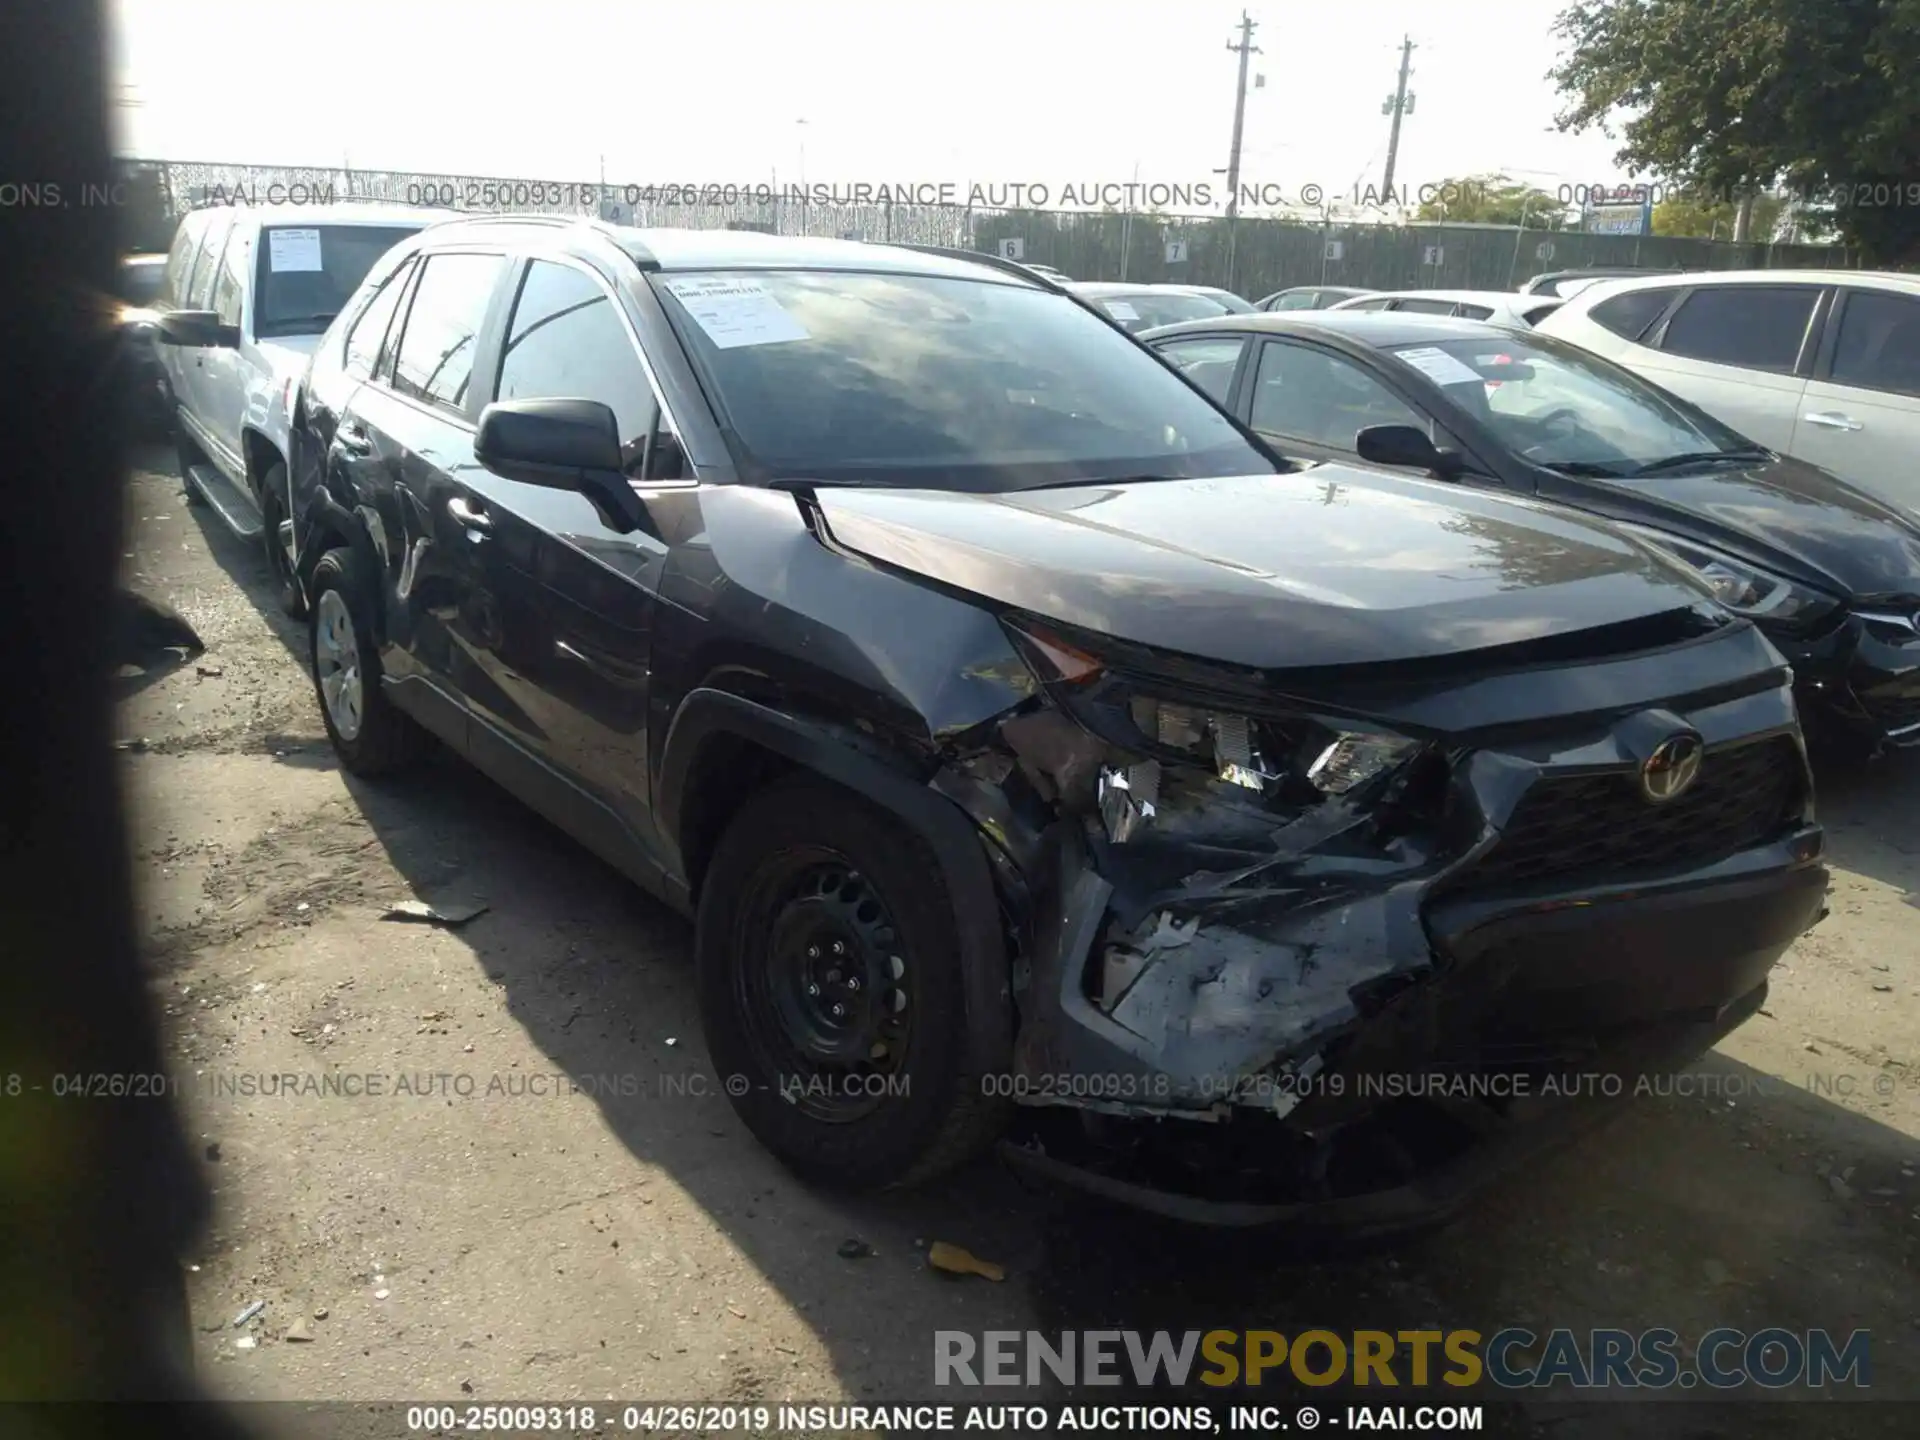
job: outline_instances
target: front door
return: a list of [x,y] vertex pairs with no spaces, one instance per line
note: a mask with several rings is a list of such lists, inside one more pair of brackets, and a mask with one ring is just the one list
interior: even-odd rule
[[651,832],[646,753],[653,612],[673,530],[674,501],[691,499],[692,483],[681,479],[678,448],[664,424],[631,328],[606,282],[581,266],[539,258],[527,263],[503,337],[495,397],[502,401],[554,398],[590,399],[608,405],[619,423],[629,474],[655,518],[653,530],[620,531],[578,491],[530,485],[483,472],[473,480],[493,519],[488,585],[504,611],[494,677],[517,740],[570,776],[642,840]]

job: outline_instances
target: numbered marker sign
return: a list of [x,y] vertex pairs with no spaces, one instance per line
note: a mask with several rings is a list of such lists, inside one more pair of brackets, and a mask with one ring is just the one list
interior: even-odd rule
[[1444,263],[1444,248],[1439,246],[1423,247],[1423,265],[1430,266],[1438,266]]
[[1001,258],[1017,261],[1024,260],[1024,242],[1022,238],[1016,237],[1002,238],[998,243],[998,253]]
[[1550,261],[1554,256],[1556,247],[1550,242],[1541,242],[1536,248],[1536,258],[1542,261]]
[[1170,264],[1186,263],[1188,259],[1188,242],[1184,240],[1168,240],[1165,245],[1165,254],[1166,262]]
[[1327,241],[1325,247],[1325,259],[1329,261],[1340,261],[1344,255],[1344,242],[1337,240]]

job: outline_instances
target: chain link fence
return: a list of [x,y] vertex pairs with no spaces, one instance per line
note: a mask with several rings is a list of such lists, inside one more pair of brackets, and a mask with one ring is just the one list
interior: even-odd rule
[[1855,268],[1859,259],[1841,246],[1772,244],[1467,225],[1360,223],[1274,216],[1245,217],[1053,210],[1000,210],[957,205],[808,203],[823,187],[645,186],[599,181],[546,181],[410,172],[143,160],[122,162],[156,211],[141,230],[144,248],[164,248],[174,222],[187,210],[210,204],[302,205],[373,202],[484,213],[571,213],[643,227],[727,228],[894,243],[951,246],[1000,254],[1005,241],[1025,261],[1054,267],[1078,279],[1224,286],[1253,298],[1289,286],[1320,284],[1386,289],[1441,288],[1510,290],[1541,272],[1594,267],[1678,269]]

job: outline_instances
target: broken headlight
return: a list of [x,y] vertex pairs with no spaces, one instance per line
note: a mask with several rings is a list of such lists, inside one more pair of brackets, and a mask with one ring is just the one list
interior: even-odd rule
[[1136,727],[1160,747],[1180,753],[1212,769],[1220,780],[1258,792],[1297,776],[1322,795],[1343,795],[1405,761],[1419,748],[1416,741],[1387,732],[1310,719],[1256,720],[1237,714],[1202,711],[1146,697],[1135,697],[1128,708]]
[[[1185,811],[1208,794],[1253,814],[1311,805],[1350,794],[1408,764],[1423,747],[1420,742],[1385,730],[1312,715],[1254,716],[1142,694],[1136,680],[1111,672],[1100,658],[1054,635],[1009,623],[1009,629],[1060,709],[1015,722],[1009,729],[1017,753],[1067,800],[1084,784],[1080,809],[1096,809],[1109,838],[1124,843],[1165,811]],[[1062,724],[1081,738],[1078,744],[1056,730]]]

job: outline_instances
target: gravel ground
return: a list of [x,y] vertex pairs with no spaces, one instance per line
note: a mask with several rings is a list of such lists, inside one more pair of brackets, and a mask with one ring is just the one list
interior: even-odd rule
[[[1822,806],[1837,867],[1832,916],[1786,957],[1766,1009],[1697,1067],[1691,1093],[1649,1098],[1566,1154],[1509,1182],[1440,1236],[1389,1254],[1314,1256],[1171,1231],[1026,1190],[988,1163],[929,1193],[866,1203],[811,1191],[781,1170],[739,1127],[707,1066],[694,1007],[688,927],[450,756],[403,782],[375,787],[342,775],[326,744],[304,670],[304,631],[273,609],[263,561],[183,500],[168,457],[153,453],[132,480],[126,566],[132,584],[178,606],[208,642],[205,656],[159,672],[124,674],[121,728],[156,1000],[219,1211],[190,1274],[200,1358],[216,1391],[237,1398],[475,1401],[618,1398],[889,1401],[930,1394],[935,1329],[1232,1328],[1670,1327],[1689,1337],[1718,1325],[1872,1330],[1874,1395],[1920,1402],[1920,1044],[1920,755],[1823,776]],[[1756,1408],[1729,1434],[1913,1434],[1913,1410],[1785,1403]],[[1666,1432],[1668,1407],[1585,1404],[1553,1424],[1554,1435]],[[246,1077],[292,1076],[295,1090],[324,1073],[379,1078],[379,1095],[238,1094]],[[921,1253],[929,1240],[950,1240],[1007,1267],[1005,1283],[940,1276]],[[488,904],[459,928],[383,920],[389,903],[413,897]],[[256,1299],[266,1307],[242,1328],[229,1321]]]

